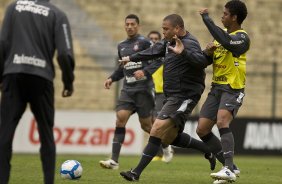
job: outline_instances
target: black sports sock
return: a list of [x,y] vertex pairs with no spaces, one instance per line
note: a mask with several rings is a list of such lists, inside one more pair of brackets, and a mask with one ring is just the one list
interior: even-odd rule
[[111,159],[117,162],[118,162],[120,152],[122,144],[123,144],[125,137],[125,128],[123,127],[116,127],[113,140],[112,147],[112,155]]
[[200,137],[203,142],[207,144],[212,152],[220,162],[224,165],[225,160],[223,156],[222,148],[220,140],[211,132],[210,133],[202,137]]
[[207,154],[211,153],[210,149],[209,148],[204,142],[200,141],[197,140],[193,138],[189,135],[185,133],[180,133],[182,134],[178,134],[178,135],[174,141],[173,141],[172,145],[184,148],[193,148],[198,150],[204,153],[208,153]]
[[219,130],[221,137],[221,142],[222,146],[223,156],[225,160],[225,166],[227,166],[232,172],[233,170],[233,164],[234,146],[234,138],[232,133],[230,129],[228,128],[221,128]]
[[153,136],[150,136],[149,139],[147,146],[145,147],[141,158],[136,168],[132,170],[135,172],[140,176],[142,172],[145,168],[151,161],[153,157],[157,154],[158,150],[160,147],[161,143],[161,139]]

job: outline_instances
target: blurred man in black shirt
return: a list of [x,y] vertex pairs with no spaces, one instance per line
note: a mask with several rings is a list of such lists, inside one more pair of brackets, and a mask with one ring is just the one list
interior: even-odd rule
[[63,12],[46,0],[19,0],[9,5],[6,11],[0,37],[0,80],[2,84],[1,109],[0,138],[0,184],[8,184],[11,167],[10,163],[12,154],[12,143],[14,134],[19,121],[26,108],[28,102],[36,119],[41,143],[40,152],[44,175],[44,184],[54,184],[55,162],[56,151],[53,133],[54,119],[54,94],[53,79],[55,75],[54,70],[54,65],[52,60],[56,49],[58,53],[58,61],[63,74],[62,79],[64,84],[63,97],[69,97],[73,94],[74,68],[75,63],[73,54],[72,41],[70,27],[67,17]]

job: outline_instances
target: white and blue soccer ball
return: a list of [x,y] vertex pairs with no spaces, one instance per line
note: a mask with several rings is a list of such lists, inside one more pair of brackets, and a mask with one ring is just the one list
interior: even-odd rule
[[82,166],[81,165],[78,161],[74,160],[68,160],[64,162],[61,166],[60,173],[62,178],[65,179],[71,179],[69,180],[77,179],[81,178],[83,170]]

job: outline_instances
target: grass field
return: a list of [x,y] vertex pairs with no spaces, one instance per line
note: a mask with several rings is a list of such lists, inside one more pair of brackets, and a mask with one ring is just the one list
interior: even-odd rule
[[[119,159],[121,164],[119,170],[108,170],[100,168],[98,161],[107,157],[100,155],[57,155],[56,178],[55,184],[117,184],[130,183],[119,176],[119,172],[129,169],[137,164],[139,157],[135,156],[123,156]],[[148,166],[140,177],[139,184],[209,184],[213,181],[209,176],[210,172],[208,162],[199,155],[176,155],[171,163],[167,164],[160,161],[153,162]],[[282,184],[282,156],[278,157],[268,157],[246,156],[237,156],[235,160],[241,171],[240,178],[234,183],[243,184]],[[39,155],[14,154],[12,162],[12,171],[11,173],[10,184],[38,184],[43,183],[41,165]],[[76,181],[64,180],[61,179],[59,173],[60,164],[69,159],[76,159],[82,164],[84,171],[81,179]],[[218,164],[216,170],[220,169],[222,165]]]

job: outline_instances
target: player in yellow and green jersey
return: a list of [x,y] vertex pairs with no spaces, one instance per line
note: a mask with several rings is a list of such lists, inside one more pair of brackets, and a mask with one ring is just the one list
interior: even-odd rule
[[[224,30],[216,26],[208,14],[208,9],[203,9],[199,11],[205,24],[211,34],[214,38],[213,42],[208,44],[204,52],[209,57],[213,67],[212,87],[205,102],[202,107],[200,112],[200,116],[197,129],[197,133],[203,142],[205,142],[210,148],[217,158],[224,166],[219,172],[210,174],[212,178],[215,179],[214,184],[231,182],[236,180],[236,176],[241,171],[233,164],[234,146],[234,138],[230,128],[230,124],[235,117],[243,101],[246,78],[246,53],[249,49],[250,45],[250,40],[246,31],[242,29],[241,25],[247,15],[247,9],[244,2],[237,0],[232,0],[226,3],[221,20],[226,29]],[[211,132],[212,128],[216,124],[220,132],[221,141]]]

